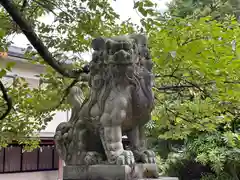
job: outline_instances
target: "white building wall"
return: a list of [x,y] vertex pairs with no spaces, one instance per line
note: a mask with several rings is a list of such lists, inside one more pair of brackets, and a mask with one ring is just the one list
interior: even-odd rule
[[49,122],[46,128],[40,132],[40,135],[43,137],[53,137],[55,132],[55,130],[58,124],[62,123],[60,122],[64,122],[68,121],[68,112],[58,111],[57,111],[51,122]]

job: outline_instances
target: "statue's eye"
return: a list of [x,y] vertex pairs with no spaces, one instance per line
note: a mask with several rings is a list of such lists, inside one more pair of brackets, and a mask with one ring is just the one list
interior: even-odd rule
[[106,50],[108,54],[111,54],[111,51],[112,43],[109,39],[106,43]]
[[119,42],[115,43],[117,42],[113,43],[111,48],[113,53],[115,53],[121,50],[122,48],[122,43],[117,43]]
[[124,43],[123,44],[123,48],[124,50],[129,51],[132,47],[132,45],[130,43],[126,42]]

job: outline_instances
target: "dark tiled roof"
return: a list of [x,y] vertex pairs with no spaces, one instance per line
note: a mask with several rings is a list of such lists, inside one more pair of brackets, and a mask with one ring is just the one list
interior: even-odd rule
[[[15,46],[11,46],[9,47],[8,48],[8,56],[16,57],[21,58],[22,58],[26,59],[25,54],[27,50],[31,51],[35,51],[36,50],[32,50],[31,47],[25,48],[23,48]],[[64,61],[64,64],[72,64],[72,61],[67,59],[67,60]],[[28,59],[34,60],[37,58],[34,56],[31,58]]]
[[24,58],[24,55],[26,51],[26,48],[22,48],[14,46],[10,46],[8,49],[8,55],[11,56],[17,57]]

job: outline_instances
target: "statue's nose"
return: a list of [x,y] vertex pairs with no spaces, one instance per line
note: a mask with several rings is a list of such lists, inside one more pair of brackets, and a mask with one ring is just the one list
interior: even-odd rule
[[131,58],[130,54],[127,52],[123,50],[121,50],[115,53],[113,58],[115,62],[122,62],[122,63],[126,62],[127,59],[127,62],[130,62]]

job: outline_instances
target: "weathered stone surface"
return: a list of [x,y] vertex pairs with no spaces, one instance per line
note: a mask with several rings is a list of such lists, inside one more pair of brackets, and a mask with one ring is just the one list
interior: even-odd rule
[[143,179],[166,180],[177,180],[177,178],[165,177],[158,177],[157,166],[153,164],[137,164],[131,168],[130,166],[126,165],[103,165],[81,166],[65,166],[64,169],[64,180],[138,180]]
[[[81,81],[86,79],[88,83],[89,89],[88,97],[83,102],[83,93],[81,89],[81,83],[74,85],[70,90],[70,95],[69,99],[72,106],[71,117],[69,121],[60,123],[56,129],[55,137],[56,147],[61,158],[65,161],[66,165],[90,165],[99,164],[132,165],[136,163],[150,163],[155,164],[156,160],[155,153],[146,146],[146,139],[144,133],[144,126],[151,118],[151,114],[154,104],[154,97],[152,89],[153,83],[153,79],[152,68],[153,64],[147,44],[147,37],[141,33],[114,37],[100,37],[93,40],[92,45],[93,50],[92,59],[89,65],[89,73],[79,77]],[[124,149],[121,137],[126,134],[130,143],[128,149]]]

